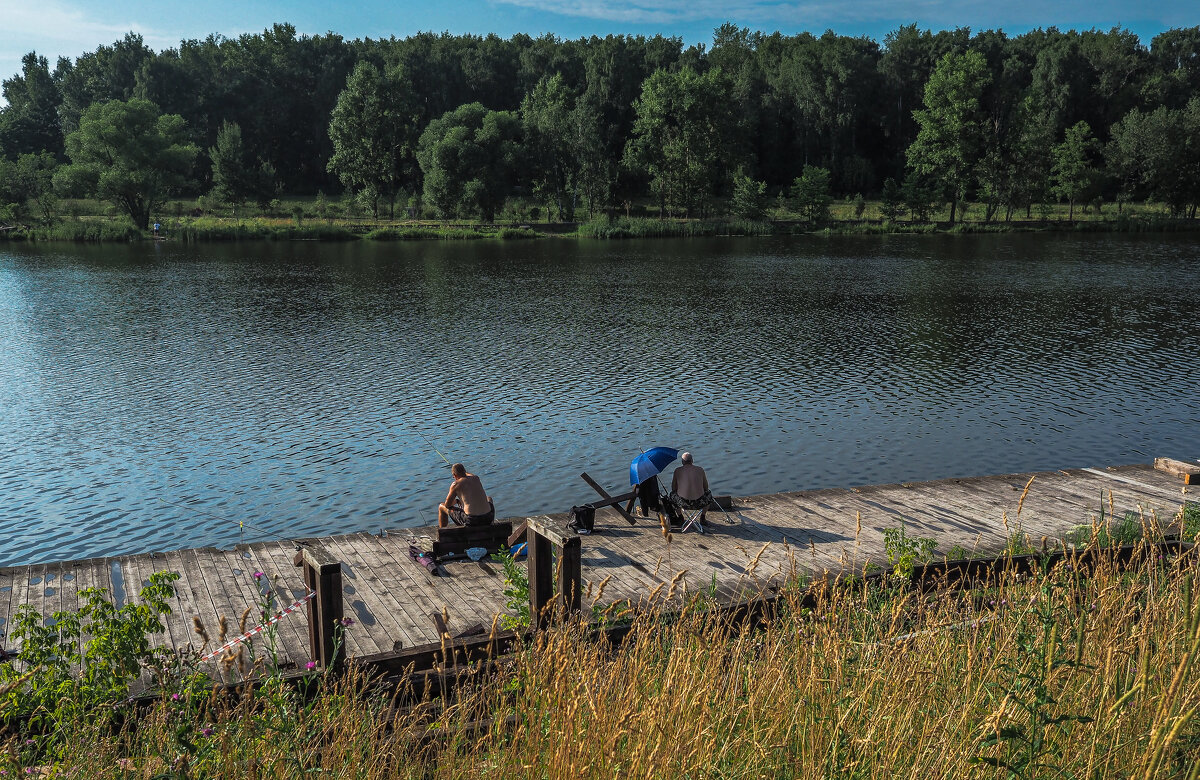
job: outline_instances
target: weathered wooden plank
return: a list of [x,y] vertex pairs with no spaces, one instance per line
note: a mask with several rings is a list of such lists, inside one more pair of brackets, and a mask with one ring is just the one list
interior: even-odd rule
[[1186,496],[1178,486],[1173,489],[1160,487],[1144,481],[1144,474],[1126,481],[1113,477],[1125,477],[1119,474],[1102,475],[1089,470],[1071,474],[1067,487],[1081,493],[1094,492],[1100,490],[1113,493],[1114,502],[1120,496],[1128,506],[1125,508],[1135,508],[1139,503],[1147,509],[1154,508],[1173,513],[1185,502]]
[[[157,568],[150,554],[120,556],[119,561],[122,571],[127,603],[142,604],[140,594],[142,589],[149,585],[150,576]],[[164,631],[151,635],[149,641],[153,647],[178,647],[185,641],[183,636],[175,637],[172,631],[172,621],[160,617],[164,627]]]
[[12,615],[16,609],[13,603],[13,594],[16,575],[16,570],[11,567],[6,567],[0,571],[0,648],[13,649],[8,637]]
[[31,567],[27,565],[25,566],[13,567],[11,574],[11,593],[8,620],[6,624],[8,636],[6,650],[19,650],[21,642],[12,635],[12,624],[22,605],[28,603],[28,595],[30,587]]
[[[409,544],[422,545],[422,540],[399,534],[390,534],[387,538],[379,540],[379,564],[392,573],[397,591],[395,598],[404,605],[409,635],[417,645],[438,641],[437,633],[428,618],[428,612],[435,611],[462,612],[466,605],[455,599],[452,608],[447,599],[448,595],[439,591],[435,583],[444,578],[428,576],[423,567],[412,561],[408,554]],[[446,571],[451,565],[440,567]]]
[[[613,498],[607,491],[587,474],[583,473],[580,477],[604,499],[609,499]],[[631,525],[636,525],[638,521],[622,507],[615,504],[612,508]]]
[[[172,551],[164,554],[163,570],[180,574],[180,578],[174,582],[176,597],[174,607],[174,623],[182,629],[176,633],[176,642],[183,641],[178,647],[185,650],[199,650],[203,641],[194,629],[193,618],[200,617],[202,611],[201,602],[186,571],[182,553],[178,551]],[[211,601],[203,610],[207,614],[211,609]],[[206,592],[203,599],[208,600]]]
[[[230,600],[231,608],[229,634],[231,638],[263,622],[263,606],[269,586],[256,579],[253,574],[261,571],[261,564],[247,545],[238,545],[235,549],[213,552],[214,571],[221,571],[222,585]],[[300,642],[298,628],[295,623],[282,621],[274,625],[276,639],[291,634],[287,644],[294,644]],[[268,638],[260,633],[246,642],[248,652],[252,650],[255,658],[262,658],[269,655],[267,647]],[[241,628],[243,615],[245,628]]]
[[1200,488],[1193,484],[1180,485],[1179,480],[1173,476],[1157,470],[1147,464],[1137,464],[1125,466],[1112,466],[1101,469],[1110,478],[1119,480],[1126,479],[1154,488],[1162,490],[1165,496],[1172,496],[1176,495],[1194,501],[1200,500]]
[[232,610],[229,600],[220,584],[220,572],[215,569],[211,556],[214,548],[202,548],[182,551],[182,561],[186,576],[193,588],[196,598],[200,621],[210,639],[205,649],[205,653],[212,650],[224,643],[219,634],[220,617],[225,617],[227,623],[236,617],[229,614]]
[[341,562],[342,568],[344,609],[345,615],[355,619],[356,625],[353,633],[365,653],[393,650],[396,640],[403,641],[405,633],[399,624],[382,602],[383,594],[378,592],[379,583],[373,571],[366,565],[357,549],[357,540],[347,536],[335,536],[323,540],[325,548]]
[[[266,586],[274,596],[274,608],[279,609],[287,608],[307,594],[301,569],[294,565],[295,552],[294,545],[276,542],[266,542],[249,545],[259,570],[264,573]],[[281,663],[292,662],[301,667],[310,660],[309,635],[306,609],[301,609],[284,617],[277,625],[277,650]]]
[[396,587],[399,566],[392,557],[383,550],[380,538],[370,535],[364,535],[358,546],[358,552],[382,608],[396,624],[399,632],[394,639],[393,646],[398,640],[407,648],[421,643],[423,634],[419,629],[419,620],[414,608],[418,606],[405,596],[404,591]]
[[[440,577],[430,577],[423,574],[422,568],[411,562],[407,555],[407,546],[388,539],[385,545],[393,557],[399,561],[403,571],[415,588],[428,594],[434,612],[445,610],[452,635],[480,622],[490,622],[494,612],[478,594],[493,591],[498,595],[502,589],[502,579],[488,576],[487,570],[494,570],[495,564],[486,560],[476,563],[468,560],[448,561],[439,566]],[[428,623],[430,610],[425,610],[423,622]]]
[[1002,523],[984,520],[983,515],[991,509],[984,507],[985,502],[973,496],[966,490],[944,485],[931,488],[922,483],[909,483],[904,486],[909,503],[917,505],[924,503],[938,508],[945,531],[934,538],[938,542],[937,555],[944,555],[956,545],[968,551],[987,549],[997,549],[1003,546],[1005,537]]
[[57,608],[58,598],[49,594],[58,594],[52,587],[48,595],[46,579],[49,567],[45,564],[39,564],[31,567],[30,587],[28,597],[28,601],[42,617],[44,622],[50,619],[52,614]]
[[[237,568],[249,573],[249,578],[234,572],[234,576],[242,578],[245,585],[252,586],[255,605],[247,621],[248,627],[253,627],[271,618],[276,613],[290,606],[305,592],[301,581],[295,590],[288,588],[271,549],[279,545],[250,544],[237,546],[236,553],[241,557]],[[308,659],[308,634],[303,617],[305,610],[285,616],[253,641],[257,657],[270,657],[273,652],[277,661],[285,668],[290,664],[303,665]],[[283,561],[289,568],[294,582],[299,582],[301,575],[289,556]],[[265,617],[263,607],[269,600],[269,609]],[[261,580],[254,578],[255,573],[262,574]],[[230,559],[231,566],[240,559]]]

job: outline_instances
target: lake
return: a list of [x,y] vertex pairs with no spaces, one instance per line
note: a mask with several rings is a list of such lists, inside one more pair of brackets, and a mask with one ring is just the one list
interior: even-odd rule
[[1200,456],[1200,235],[1056,235],[793,237],[595,242],[569,240],[327,244],[294,242],[188,246],[149,243],[128,246],[0,245],[0,565],[430,524],[450,482],[442,455],[481,475],[502,516],[560,511],[596,497],[578,476],[585,470],[616,493],[628,483],[628,462],[641,448],[662,445],[692,450],[718,493],[748,494]]

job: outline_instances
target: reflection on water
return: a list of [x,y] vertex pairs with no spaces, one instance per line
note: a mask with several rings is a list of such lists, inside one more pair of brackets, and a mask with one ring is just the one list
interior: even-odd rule
[[1149,460],[1157,455],[1200,458],[1200,386],[1193,371],[1200,314],[1200,240],[1190,236],[1063,236],[748,239],[595,243],[566,241],[324,245],[303,242],[191,247],[5,247],[0,258],[0,564],[433,523],[449,477],[438,450],[481,474],[502,516],[563,510],[592,496],[578,475],[586,470],[614,490],[625,483],[629,459],[641,448],[660,444],[691,449],[718,491],[739,494]]

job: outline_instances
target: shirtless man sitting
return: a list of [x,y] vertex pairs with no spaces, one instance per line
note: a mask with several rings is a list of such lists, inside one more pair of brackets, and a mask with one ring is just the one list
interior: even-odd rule
[[684,451],[681,455],[682,465],[676,468],[672,476],[671,493],[671,499],[677,499],[685,507],[693,509],[702,509],[699,519],[701,525],[705,518],[711,495],[706,474],[704,469],[694,464],[691,453]]
[[486,525],[494,522],[495,512],[491,498],[487,494],[478,476],[468,473],[463,464],[457,463],[452,466],[453,483],[449,490],[445,502],[438,506],[438,528],[446,527],[452,519],[457,525]]

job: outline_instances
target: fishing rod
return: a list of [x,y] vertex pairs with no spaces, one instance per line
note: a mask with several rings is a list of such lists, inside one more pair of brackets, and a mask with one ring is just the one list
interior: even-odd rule
[[171,506],[184,509],[219,520],[232,523],[235,522],[239,525],[239,529],[248,528],[257,532],[269,535],[275,533],[252,525],[241,520],[236,521],[193,507],[168,501],[157,496],[153,496],[154,499]]
[[446,457],[421,431],[410,425],[409,427],[421,437],[439,456],[447,465],[452,465],[450,461]]

